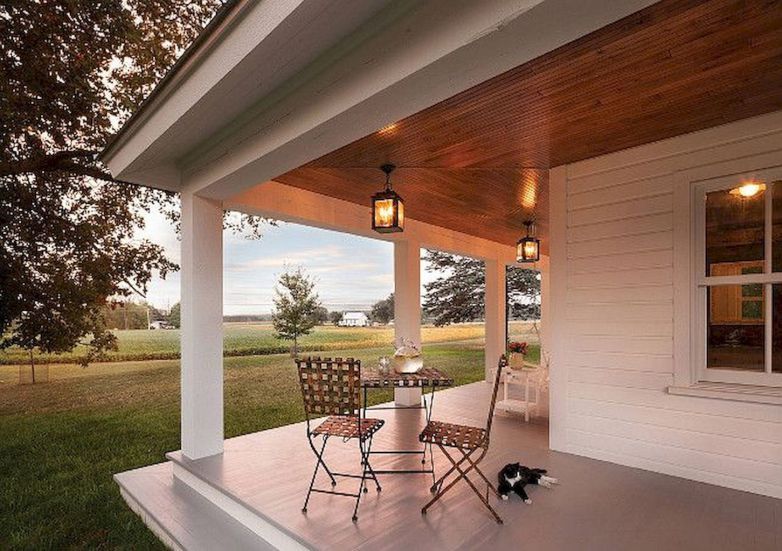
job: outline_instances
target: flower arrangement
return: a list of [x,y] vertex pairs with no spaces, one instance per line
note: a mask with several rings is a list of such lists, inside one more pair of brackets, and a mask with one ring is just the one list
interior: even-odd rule
[[510,342],[508,345],[508,352],[516,354],[526,355],[528,351],[528,346],[527,342]]
[[408,357],[416,357],[421,355],[421,348],[411,339],[401,337],[394,342],[395,350],[395,356]]

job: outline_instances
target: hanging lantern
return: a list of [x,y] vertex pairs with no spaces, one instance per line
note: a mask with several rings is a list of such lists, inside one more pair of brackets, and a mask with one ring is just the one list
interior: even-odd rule
[[540,257],[540,240],[534,237],[534,222],[528,220],[525,224],[528,234],[517,242],[517,261],[522,263],[535,262],[539,261]]
[[386,174],[386,184],[384,190],[373,195],[372,198],[372,229],[380,233],[402,232],[404,229],[404,206],[402,198],[398,194],[393,191],[390,181],[390,176],[396,166],[390,164],[386,164],[380,167],[382,171]]

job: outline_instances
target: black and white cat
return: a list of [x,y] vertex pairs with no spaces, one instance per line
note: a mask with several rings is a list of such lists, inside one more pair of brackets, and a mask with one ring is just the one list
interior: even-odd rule
[[503,500],[508,500],[510,492],[514,492],[522,498],[527,505],[532,504],[532,501],[527,494],[524,487],[529,484],[534,485],[539,485],[547,488],[551,488],[553,484],[559,484],[557,479],[546,475],[547,469],[530,468],[517,463],[513,464],[507,464],[499,473],[498,477],[499,483],[498,488],[498,492]]

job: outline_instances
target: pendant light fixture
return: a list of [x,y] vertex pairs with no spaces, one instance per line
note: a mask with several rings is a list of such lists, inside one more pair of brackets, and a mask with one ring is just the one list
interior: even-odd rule
[[517,261],[521,263],[537,262],[540,258],[540,240],[536,238],[534,234],[535,232],[534,221],[529,220],[524,223],[526,230],[526,236],[520,239],[517,243]]
[[387,233],[400,232],[404,231],[404,206],[402,198],[397,193],[393,191],[390,180],[390,176],[396,167],[392,164],[384,164],[380,168],[386,175],[385,189],[377,193],[372,196],[372,229],[380,233]]

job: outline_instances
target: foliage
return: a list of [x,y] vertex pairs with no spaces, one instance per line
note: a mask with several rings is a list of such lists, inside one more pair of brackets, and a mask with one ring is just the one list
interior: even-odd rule
[[508,267],[507,274],[508,318],[515,320],[539,320],[541,315],[540,307],[541,295],[540,276],[538,271],[516,267]]
[[314,316],[317,325],[324,325],[329,322],[330,317],[329,312],[327,308],[322,306],[320,306],[315,309]]
[[[427,250],[424,259],[428,262],[427,271],[443,274],[425,285],[425,295],[422,307],[424,314],[432,318],[434,324],[440,326],[449,324],[483,319],[485,308],[485,267],[483,262],[479,260],[437,251]],[[508,308],[510,317],[514,319],[538,319],[540,314],[540,280],[536,271],[512,268],[507,271]]]
[[317,324],[316,311],[321,306],[319,298],[314,289],[315,285],[314,280],[305,274],[301,268],[289,270],[282,274],[275,289],[274,308],[272,315],[272,321],[276,334],[276,338],[293,341],[292,354],[296,354],[298,350],[298,341],[301,336],[309,334]]
[[508,351],[512,353],[516,353],[526,355],[528,351],[529,347],[527,342],[513,341],[508,343]]
[[178,301],[171,309],[168,316],[167,320],[170,325],[175,328],[179,329],[181,325],[181,305]]
[[[66,2],[52,0],[4,2],[0,9],[0,233],[0,333],[0,348],[15,345],[47,352],[64,352],[89,338],[90,350],[86,358],[100,355],[115,346],[100,311],[109,299],[124,299],[132,293],[143,295],[153,273],[164,275],[178,267],[166,259],[162,247],[136,237],[143,224],[143,215],[157,205],[173,221],[178,220],[178,199],[172,194],[116,182],[98,161],[98,153],[118,126],[134,110],[221,5],[221,0],[177,2],[170,0],[74,0]],[[237,215],[225,221],[229,229],[248,228],[251,235],[259,235],[262,219]]]
[[156,312],[148,303],[138,303],[130,301],[124,302],[115,302],[110,304],[103,309],[103,315],[108,329],[118,329],[129,330],[148,329],[148,321],[154,321],[156,317]]
[[162,248],[148,241],[132,239],[136,229],[142,222],[135,193],[129,186],[73,185],[73,179],[59,175],[49,175],[44,178],[5,178],[0,189],[0,232],[4,236],[0,243],[0,332],[6,336],[0,340],[0,348],[16,345],[28,349],[36,348],[43,352],[60,352],[68,350],[91,334],[87,360],[113,348],[115,339],[106,329],[102,310],[109,297],[128,297],[134,289],[143,294],[154,271],[164,276],[176,266],[165,258]]
[[372,307],[370,315],[372,321],[383,324],[388,324],[394,317],[394,293],[391,293],[388,297],[375,303]]
[[329,316],[330,321],[333,325],[337,326],[343,318],[344,314],[340,311],[332,311]]

